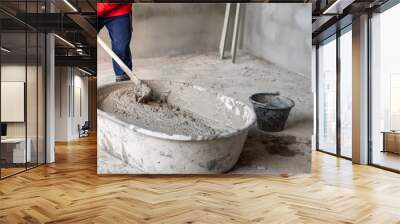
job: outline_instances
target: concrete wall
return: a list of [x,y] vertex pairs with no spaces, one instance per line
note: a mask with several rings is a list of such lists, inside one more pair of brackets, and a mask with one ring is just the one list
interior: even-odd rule
[[[88,78],[83,76],[82,73],[74,68],[68,67],[56,67],[55,94],[55,141],[69,141],[78,138],[78,124],[81,125],[88,120]],[[78,92],[80,92],[80,98]],[[81,108],[81,113],[79,108],[79,107]]]
[[253,55],[260,57],[295,72],[311,77],[312,32],[311,13],[311,4],[275,3],[253,3],[245,5],[243,28],[243,48]]
[[[133,11],[133,36],[131,44],[134,59],[139,58],[155,57],[193,53],[199,53],[218,50],[222,29],[225,10],[225,3],[192,4],[176,3],[161,4],[149,3],[135,3]],[[293,71],[311,77],[311,11],[311,4],[276,3],[243,3],[242,28],[240,36],[241,48],[246,50],[250,53]],[[110,59],[100,47],[98,53],[98,62]],[[99,34],[110,46],[108,31],[104,28]],[[226,45],[230,47],[230,39]]]
[[[133,58],[138,58],[155,57],[181,54],[199,52],[215,51],[218,49],[223,23],[225,8],[225,3],[211,3],[207,4],[197,3],[168,3],[163,4],[155,3],[135,3],[133,9],[133,38],[131,44],[133,54]],[[98,48],[98,60],[109,60],[104,51]],[[100,36],[110,44],[107,30],[105,28],[100,32]]]

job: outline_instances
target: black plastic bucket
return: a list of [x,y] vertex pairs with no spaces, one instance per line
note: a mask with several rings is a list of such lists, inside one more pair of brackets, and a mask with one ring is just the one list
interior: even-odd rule
[[279,93],[258,93],[253,95],[249,98],[251,103],[252,103],[257,117],[257,124],[258,128],[264,131],[274,132],[278,132],[283,130],[291,110],[295,105],[294,101],[287,97],[279,96]]

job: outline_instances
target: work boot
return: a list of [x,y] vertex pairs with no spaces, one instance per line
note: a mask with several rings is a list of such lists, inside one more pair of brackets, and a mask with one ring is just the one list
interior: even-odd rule
[[124,73],[122,75],[116,76],[116,82],[127,81],[131,80],[129,76]]

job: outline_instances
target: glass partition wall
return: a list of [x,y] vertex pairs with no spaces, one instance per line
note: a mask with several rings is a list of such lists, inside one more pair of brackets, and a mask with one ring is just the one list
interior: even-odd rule
[[320,43],[317,48],[317,94],[317,150],[349,159],[352,157],[352,149],[351,145],[352,139],[352,72],[352,39],[351,24],[336,34],[328,38]]
[[373,15],[371,19],[371,53],[372,63],[370,87],[370,138],[371,142],[370,157],[370,163],[374,165],[393,170],[400,171],[400,65],[399,61],[400,43],[400,33],[398,30],[398,23],[400,20],[400,3],[385,11]]
[[334,36],[319,45],[318,50],[318,91],[318,129],[318,149],[334,154],[336,153],[336,114],[336,84],[337,80],[336,63],[336,36]]
[[340,109],[339,107],[340,115],[340,152],[341,156],[348,158],[352,158],[352,37],[351,26],[349,26],[343,30],[340,39],[339,59],[340,75]]
[[[15,174],[45,163],[45,72],[45,35],[39,31],[20,20],[27,13],[37,13],[43,9],[43,1],[2,1],[0,4],[0,45],[1,49],[0,64],[0,88],[1,92],[0,103],[1,142],[0,147],[0,178],[2,179]],[[6,10],[15,9],[16,11],[10,12]]]
[[[398,56],[400,51],[400,34],[397,27],[400,20],[400,5],[395,1],[390,1],[373,10],[369,16],[368,37],[369,42],[368,73],[368,136],[368,164],[400,173],[400,65]],[[331,37],[317,45],[317,114],[317,150],[325,152],[349,159],[352,157],[352,33],[351,25],[336,33],[336,37]]]

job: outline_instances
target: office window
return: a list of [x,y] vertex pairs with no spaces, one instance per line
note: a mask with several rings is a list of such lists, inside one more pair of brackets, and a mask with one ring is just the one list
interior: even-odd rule
[[[0,93],[1,91],[0,104],[1,141],[0,148],[0,178],[4,178],[37,166],[45,162],[45,70],[44,68],[46,55],[45,48],[45,35],[38,30],[4,13],[0,13],[0,17],[10,22],[6,23],[0,23],[0,45],[1,49],[0,66]],[[43,9],[44,1],[1,1],[0,6],[18,10],[20,16],[27,16],[25,12],[30,13],[40,13]]]
[[318,52],[318,94],[318,138],[318,149],[324,151],[332,153],[336,153],[336,41],[335,37],[332,37],[331,40],[326,43],[319,45]]
[[371,126],[372,148],[371,159],[373,164],[397,170],[400,170],[400,76],[400,65],[399,61],[400,43],[400,34],[397,27],[400,20],[400,5],[397,5],[382,13],[373,15],[371,21],[372,43],[372,56],[371,91]]
[[26,162],[30,162],[31,144],[27,141],[26,136],[27,130],[25,114],[26,85],[27,75],[26,57],[27,53],[26,42],[26,33],[3,33],[1,35],[1,46],[3,50],[1,52],[1,79],[0,77],[1,103],[0,107],[1,115],[1,123],[5,130],[2,134],[0,147],[1,153],[1,177],[6,177],[26,170]]
[[343,33],[340,37],[340,123],[340,154],[345,157],[352,158],[352,36],[351,27],[348,27]]

